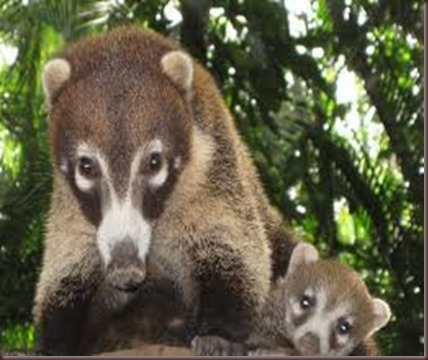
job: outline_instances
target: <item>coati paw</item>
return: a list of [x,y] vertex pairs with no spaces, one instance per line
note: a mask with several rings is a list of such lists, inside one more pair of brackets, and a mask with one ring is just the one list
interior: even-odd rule
[[241,344],[232,342],[218,336],[197,336],[192,339],[191,346],[192,352],[197,356],[242,356],[246,355],[245,347]]

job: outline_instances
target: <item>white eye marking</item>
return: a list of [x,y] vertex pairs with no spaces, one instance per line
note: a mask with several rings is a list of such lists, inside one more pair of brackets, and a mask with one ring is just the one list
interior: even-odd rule
[[163,147],[162,142],[158,139],[153,139],[147,146],[147,150],[145,150],[149,153],[153,153],[157,152],[158,153],[162,153],[163,149]]
[[[302,315],[306,310],[302,308],[301,303],[301,296],[297,297],[296,296],[292,298],[292,309],[293,313],[297,316]],[[315,293],[314,289],[310,288],[309,288],[304,291],[304,295],[312,299],[315,298]],[[319,304],[315,303],[315,307],[316,306]]]
[[301,308],[299,298],[295,297],[297,298],[293,298],[292,301],[291,307],[293,314],[295,314],[297,316],[302,315],[304,310]]
[[77,186],[79,189],[80,190],[84,192],[88,192],[93,188],[94,184],[94,180],[90,179],[87,178],[81,175],[78,169],[76,169],[75,177],[75,181]]
[[[151,177],[148,181],[150,186],[156,187],[160,187],[164,184],[167,179],[169,174],[168,167],[166,161],[162,161],[161,165],[161,169]],[[155,139],[148,144],[145,152],[148,154],[162,154],[163,150],[163,144],[159,139]],[[136,160],[141,158],[142,154],[136,156]]]
[[337,341],[338,345],[342,346],[346,344],[349,338],[349,334],[337,334]]
[[180,168],[181,164],[181,160],[182,161],[180,156],[179,156],[175,158],[174,163],[174,167],[176,170]]
[[[342,346],[348,342],[350,336],[349,331],[345,333],[341,333],[339,330],[338,332],[337,325],[335,329],[338,344],[341,346]],[[354,321],[353,317],[349,316],[346,316],[346,313],[345,313],[338,317],[341,318],[347,322],[349,324],[349,328],[353,328],[352,327]]]
[[154,187],[159,187],[163,185],[167,179],[168,177],[168,168],[166,163],[165,162],[162,166],[161,170],[159,172],[149,179],[149,184]]
[[[77,155],[78,159],[86,157],[95,161],[100,167],[101,175],[108,176],[108,167],[106,162],[101,154],[98,149],[84,142],[78,145],[77,151]],[[94,179],[91,179],[81,174],[79,167],[79,161],[76,166],[75,173],[75,179],[76,185],[81,191],[86,192],[90,191],[93,187],[95,183]]]
[[68,172],[68,164],[66,159],[64,157],[61,161],[60,167],[60,171],[64,174],[67,174]]

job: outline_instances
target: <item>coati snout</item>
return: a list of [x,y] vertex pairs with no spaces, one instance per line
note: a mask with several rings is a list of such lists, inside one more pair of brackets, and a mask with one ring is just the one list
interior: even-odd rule
[[106,282],[111,286],[119,290],[127,292],[133,292],[137,290],[144,281],[146,273],[145,263],[138,257],[138,249],[128,238],[119,242],[113,249],[111,253],[112,259],[106,270]]

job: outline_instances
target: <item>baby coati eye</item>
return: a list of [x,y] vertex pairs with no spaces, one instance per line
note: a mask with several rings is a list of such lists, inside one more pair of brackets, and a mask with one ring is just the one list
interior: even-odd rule
[[337,330],[339,334],[343,335],[348,334],[351,328],[351,324],[346,320],[339,320],[337,327]]
[[155,172],[159,170],[162,166],[162,158],[161,154],[156,152],[157,153],[152,153],[150,156],[149,163],[149,167],[151,172]]
[[303,295],[300,300],[300,305],[302,309],[307,309],[315,305],[315,297],[307,295]]
[[95,160],[91,158],[86,156],[83,156],[79,158],[78,163],[78,170],[80,174],[88,178],[95,178],[99,176],[99,169],[98,165]]

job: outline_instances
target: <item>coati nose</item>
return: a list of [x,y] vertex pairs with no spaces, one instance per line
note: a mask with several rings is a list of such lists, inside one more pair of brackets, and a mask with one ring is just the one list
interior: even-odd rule
[[145,264],[138,256],[138,251],[134,243],[128,240],[118,242],[111,252],[112,260],[107,269],[106,281],[112,286],[122,291],[129,292],[136,291],[144,281],[146,274]]
[[318,355],[320,352],[320,340],[318,336],[311,332],[307,332],[298,342],[298,347],[302,355],[309,356]]

